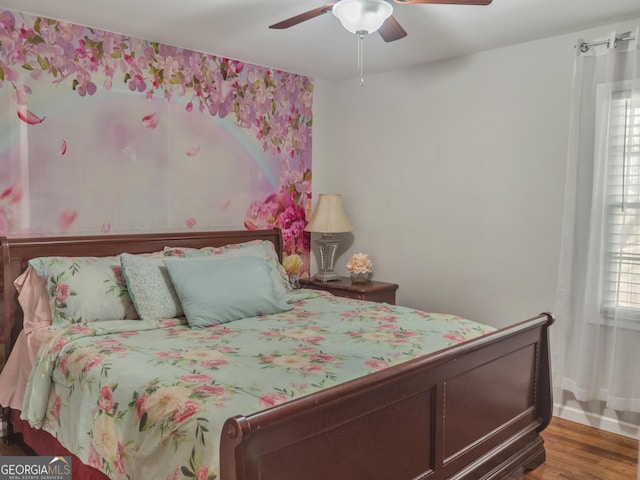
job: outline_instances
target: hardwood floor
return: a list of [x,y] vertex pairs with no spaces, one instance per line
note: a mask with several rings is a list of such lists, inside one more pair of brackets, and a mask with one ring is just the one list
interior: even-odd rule
[[514,475],[509,479],[536,480],[551,480],[555,479],[572,480],[636,480],[638,468],[638,441],[627,437],[617,435],[569,421],[554,417],[550,425],[542,434],[545,441],[546,457],[545,463],[533,471]]
[[[554,417],[550,425],[543,433],[547,455],[545,463],[533,471],[525,473],[517,473],[511,476],[509,480],[521,479],[530,480],[636,480],[638,465],[638,441]],[[6,446],[0,442],[0,455],[26,455],[17,445]]]

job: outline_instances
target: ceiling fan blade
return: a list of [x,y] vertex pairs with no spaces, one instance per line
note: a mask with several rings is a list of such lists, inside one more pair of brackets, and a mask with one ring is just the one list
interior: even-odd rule
[[334,4],[335,3],[330,3],[312,10],[308,11],[272,25],[268,28],[275,29],[285,29],[293,26],[316,17],[330,11]]
[[477,5],[481,6],[488,5],[493,1],[491,0],[393,0],[397,3],[402,4],[448,4],[471,5]]
[[398,40],[407,36],[407,33],[395,18],[394,16],[390,16],[383,24],[379,29],[378,32],[385,42],[389,42],[393,41]]

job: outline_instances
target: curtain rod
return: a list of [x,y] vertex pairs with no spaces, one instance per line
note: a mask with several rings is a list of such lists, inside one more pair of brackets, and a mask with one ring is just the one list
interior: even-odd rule
[[[610,39],[605,40],[589,42],[584,42],[579,45],[580,51],[583,53],[587,52],[592,46],[603,45],[607,45],[608,49],[610,46]],[[636,35],[623,34],[615,37],[615,42],[614,47],[617,47],[617,42],[622,41],[627,41],[636,39]]]

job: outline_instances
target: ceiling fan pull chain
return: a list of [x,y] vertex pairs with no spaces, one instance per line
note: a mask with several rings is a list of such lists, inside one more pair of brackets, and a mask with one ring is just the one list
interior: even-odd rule
[[358,40],[358,70],[360,73],[360,86],[363,86],[364,82],[363,61],[363,45],[364,33],[361,31],[356,33]]

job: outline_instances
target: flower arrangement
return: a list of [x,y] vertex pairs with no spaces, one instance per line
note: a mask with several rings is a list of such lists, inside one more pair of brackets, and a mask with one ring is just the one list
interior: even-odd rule
[[355,253],[350,259],[346,265],[348,271],[353,274],[367,274],[372,272],[373,264],[371,260],[369,259],[367,254],[359,253]]

